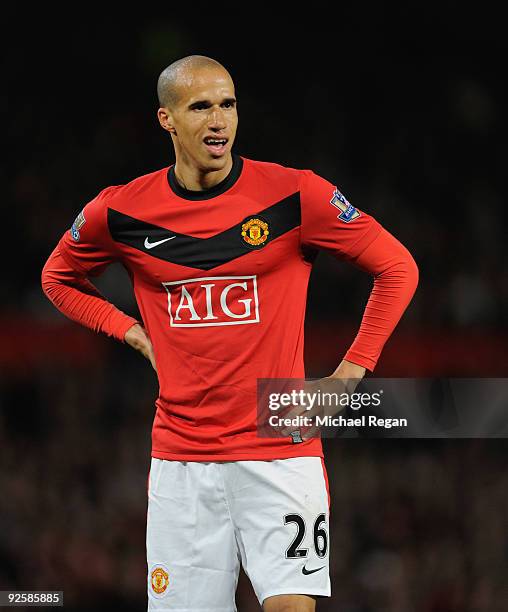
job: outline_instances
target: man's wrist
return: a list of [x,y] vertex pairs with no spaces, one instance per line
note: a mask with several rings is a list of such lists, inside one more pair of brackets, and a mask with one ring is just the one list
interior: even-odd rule
[[361,380],[364,376],[366,372],[366,368],[362,366],[349,361],[344,358],[337,368],[331,376],[331,378],[350,379],[356,379]]
[[125,337],[127,333],[130,329],[136,325],[140,325],[139,321],[131,317],[128,317],[123,323],[122,330],[121,328],[119,339],[124,343],[126,343],[126,339]]

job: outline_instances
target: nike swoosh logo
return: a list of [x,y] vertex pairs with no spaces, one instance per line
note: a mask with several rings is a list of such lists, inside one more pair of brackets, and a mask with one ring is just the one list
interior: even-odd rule
[[303,566],[302,569],[302,573],[305,575],[309,575],[319,571],[325,567],[326,566],[323,566],[319,568],[311,570],[307,570],[305,566]]
[[150,243],[148,237],[145,238],[145,242],[144,243],[145,248],[149,250],[163,243],[173,239],[177,237],[176,236],[172,236],[168,238],[167,238],[154,242]]

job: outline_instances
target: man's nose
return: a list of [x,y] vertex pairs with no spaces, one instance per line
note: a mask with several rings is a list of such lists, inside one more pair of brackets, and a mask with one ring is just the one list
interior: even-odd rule
[[214,108],[210,114],[209,125],[210,129],[220,130],[225,128],[226,126],[225,118],[222,109],[218,108]]

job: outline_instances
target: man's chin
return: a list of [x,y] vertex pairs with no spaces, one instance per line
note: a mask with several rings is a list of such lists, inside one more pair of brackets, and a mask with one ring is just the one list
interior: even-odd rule
[[212,170],[220,170],[224,168],[227,164],[231,158],[231,150],[225,153],[220,155],[207,154],[202,161],[202,167]]

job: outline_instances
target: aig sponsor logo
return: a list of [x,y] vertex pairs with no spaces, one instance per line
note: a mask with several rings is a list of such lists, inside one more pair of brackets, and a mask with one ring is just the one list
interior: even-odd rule
[[259,322],[259,308],[256,275],[252,276],[235,276],[207,277],[162,283],[168,293],[168,308],[171,327],[202,327],[246,324]]

